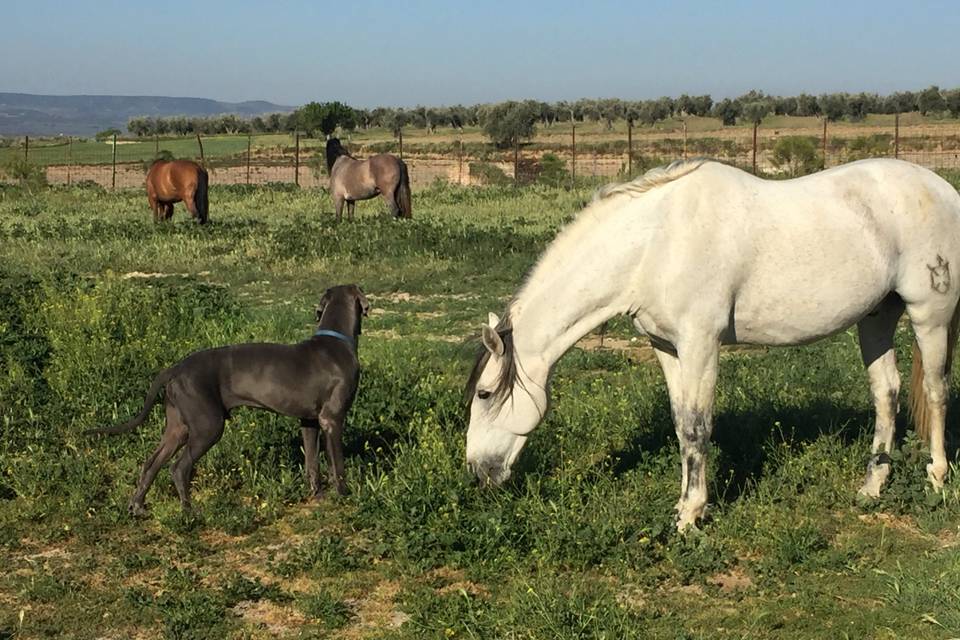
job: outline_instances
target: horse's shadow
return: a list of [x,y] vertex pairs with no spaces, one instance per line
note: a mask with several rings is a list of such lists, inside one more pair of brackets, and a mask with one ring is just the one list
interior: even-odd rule
[[[758,400],[755,407],[748,411],[718,412],[715,417],[712,442],[721,453],[711,461],[715,466],[714,478],[724,479],[725,487],[723,493],[711,498],[721,502],[734,502],[749,487],[762,477],[770,461],[771,452],[783,441],[794,447],[806,446],[827,435],[838,437],[843,444],[852,445],[858,440],[872,438],[875,417],[872,408],[855,407],[819,401],[797,406],[785,407]],[[668,401],[657,404],[652,412],[646,416],[651,428],[623,448],[610,453],[616,462],[611,470],[616,477],[639,467],[645,456],[678,447]],[[896,423],[895,448],[900,446],[908,430],[912,428],[902,399]],[[946,437],[948,459],[956,461],[960,442],[960,434],[952,434],[948,427]],[[960,397],[953,393],[948,406],[948,420],[960,410]],[[867,461],[865,457],[860,463],[865,471]]]

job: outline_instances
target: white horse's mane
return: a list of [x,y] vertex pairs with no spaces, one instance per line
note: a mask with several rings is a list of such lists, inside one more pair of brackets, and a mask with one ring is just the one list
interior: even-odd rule
[[591,232],[602,219],[604,211],[611,197],[620,194],[636,197],[685,176],[712,160],[704,158],[696,158],[687,160],[677,160],[665,166],[654,168],[634,179],[626,182],[608,184],[597,190],[589,204],[577,214],[574,220],[562,229],[528,274],[524,283],[508,306],[509,310],[516,301],[539,273],[549,273],[558,263],[567,261],[571,251],[575,251],[582,235]]
[[668,165],[651,169],[635,179],[620,183],[612,183],[599,188],[593,196],[592,202],[596,202],[618,194],[628,194],[632,196],[638,196],[657,187],[673,181],[694,171],[711,160],[705,158],[683,159],[674,161]]

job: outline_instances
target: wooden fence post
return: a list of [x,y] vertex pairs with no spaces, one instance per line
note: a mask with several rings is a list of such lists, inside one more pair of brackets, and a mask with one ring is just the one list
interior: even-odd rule
[[399,157],[402,161],[403,157],[403,139],[402,128],[400,128],[399,130],[398,128],[399,148]]
[[72,184],[71,174],[72,162],[72,137],[68,136],[67,151],[67,184],[68,186]]
[[515,186],[519,184],[519,138],[515,140],[514,159],[514,180]]
[[200,133],[196,133],[196,137],[200,153],[200,163],[205,169],[205,160],[203,147],[201,138]]
[[894,149],[894,157],[899,159],[899,123],[900,115],[898,111],[895,116],[895,126]]
[[298,188],[300,184],[299,181],[300,151],[300,136],[299,132],[296,132],[295,137],[295,183]]
[[251,177],[251,137],[248,133],[248,140],[246,162],[246,184],[249,185]]
[[159,135],[155,133],[155,157],[159,156]]
[[688,155],[687,146],[687,122],[684,118],[683,123],[683,159],[687,159]]
[[463,184],[462,175],[463,177],[462,167],[463,169],[463,156],[464,146],[462,138],[459,142],[458,157],[458,184],[461,185]]
[[112,190],[116,190],[116,161],[117,145],[116,134],[113,134],[112,162]]
[[29,161],[28,153],[29,155],[29,136],[25,136],[24,153],[24,157],[25,163]]
[[571,186],[574,187],[576,186],[576,144],[575,125],[573,119],[571,118],[572,146],[572,168],[571,175],[572,177]]
[[633,124],[632,120],[628,119],[627,121],[628,129],[627,131],[628,135],[628,158],[627,175],[628,177],[632,175],[632,158],[633,152],[632,129]]
[[757,135],[758,123],[754,121],[753,130],[752,155],[752,171],[755,176],[757,173]]
[[827,119],[824,115],[823,122],[822,145],[822,161],[823,169],[827,169]]

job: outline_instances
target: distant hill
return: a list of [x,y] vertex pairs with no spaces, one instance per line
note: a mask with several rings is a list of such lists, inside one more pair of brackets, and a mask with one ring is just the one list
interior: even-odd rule
[[129,118],[137,116],[209,116],[229,113],[246,117],[268,113],[293,111],[294,107],[279,105],[264,101],[251,101],[231,103],[199,98],[148,96],[103,96],[89,95],[56,96],[0,92],[0,135],[63,135],[91,136],[100,131],[113,127],[125,131]]

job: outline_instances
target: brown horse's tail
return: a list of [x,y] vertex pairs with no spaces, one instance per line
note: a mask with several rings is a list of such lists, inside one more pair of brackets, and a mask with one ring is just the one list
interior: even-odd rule
[[[923,388],[924,376],[922,356],[917,340],[913,341],[913,357],[910,388],[909,392],[910,412],[917,435],[922,442],[928,442],[930,433],[929,422],[931,409]],[[944,371],[948,379],[952,368],[952,362],[960,330],[960,303],[955,309],[949,326],[946,358]]]
[[132,431],[139,426],[145,421],[156,402],[161,390],[176,372],[177,367],[173,366],[161,372],[154,380],[145,397],[144,405],[139,414],[122,424],[110,427],[87,430],[82,433],[85,435],[107,434],[111,435],[125,433]]
[[412,218],[412,212],[411,193],[409,181],[409,175],[406,164],[401,160],[399,160],[400,170],[401,173],[400,180],[395,193],[395,200],[400,210],[400,217],[407,218]]
[[208,211],[209,207],[208,200],[208,174],[206,170],[202,168],[198,171],[197,182],[197,186],[194,199],[197,210],[198,223],[205,224],[208,220]]

